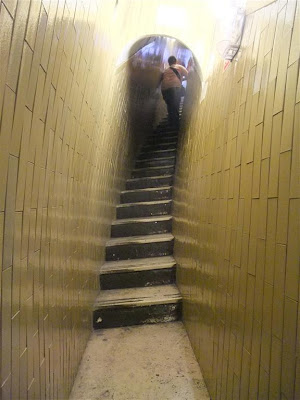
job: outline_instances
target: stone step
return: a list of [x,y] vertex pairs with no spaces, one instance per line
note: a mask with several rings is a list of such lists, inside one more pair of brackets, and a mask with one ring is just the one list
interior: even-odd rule
[[144,217],[166,215],[171,214],[172,204],[172,200],[162,200],[160,201],[145,202],[131,203],[121,204],[117,206],[117,219],[122,219]]
[[147,188],[130,190],[126,190],[121,192],[120,199],[121,203],[128,203],[145,202],[163,200],[172,199],[172,186],[164,186],[166,187],[152,188]]
[[154,134],[148,136],[145,144],[150,144],[146,142],[148,142],[152,140],[152,139],[156,139],[156,142],[160,144],[163,143],[168,143],[176,141],[178,141],[178,132],[168,132],[160,131],[156,131],[152,133]]
[[158,158],[147,159],[143,160],[137,160],[136,163],[136,168],[142,168],[147,167],[158,166],[175,165],[176,159],[175,155],[170,157]]
[[157,188],[169,186],[172,186],[173,182],[173,175],[165,175],[161,176],[156,176],[146,177],[132,178],[127,180],[126,185],[126,190],[132,190],[150,188]]
[[165,216],[157,216],[145,218],[140,218],[120,219],[113,222],[111,228],[111,237],[123,237],[143,235],[149,235],[165,233],[171,232],[172,226],[172,216],[167,215]]
[[176,279],[176,263],[174,258],[170,256],[163,257],[116,261],[106,262],[102,267],[100,271],[100,285],[102,290],[108,290],[135,287],[144,287],[170,284],[174,283]]
[[172,148],[174,149],[160,150],[153,150],[155,151],[150,150],[141,152],[138,158],[138,160],[142,160],[156,158],[162,158],[174,156],[176,155],[176,148]]
[[168,136],[169,137],[160,136],[159,134],[155,134],[148,137],[146,142],[145,145],[154,145],[172,143],[178,140],[178,135]]
[[163,150],[176,149],[177,145],[177,141],[173,141],[175,142],[166,143],[154,144],[145,144],[141,149],[142,152],[146,151],[150,151]]
[[169,165],[171,166],[154,167],[150,167],[135,169],[132,172],[132,178],[137,178],[150,177],[161,176],[170,175],[174,174],[175,170],[175,166],[173,165]]
[[174,239],[173,235],[169,233],[160,234],[141,236],[136,236],[110,239],[106,244],[106,261],[112,261],[133,259],[140,258],[156,257],[172,255],[173,253]]
[[181,318],[182,298],[175,284],[158,286],[126,289],[102,290],[94,305],[93,320],[94,329],[101,329],[142,324],[150,324],[154,323],[175,321]]
[[161,126],[157,127],[157,129],[153,132],[155,133],[166,136],[171,135],[178,135],[178,130],[171,128],[166,124],[166,125]]

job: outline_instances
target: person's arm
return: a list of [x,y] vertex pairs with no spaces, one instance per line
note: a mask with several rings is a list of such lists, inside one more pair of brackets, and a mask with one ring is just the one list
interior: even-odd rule
[[188,72],[186,68],[181,65],[179,65],[179,69],[182,76],[186,79],[188,75]]

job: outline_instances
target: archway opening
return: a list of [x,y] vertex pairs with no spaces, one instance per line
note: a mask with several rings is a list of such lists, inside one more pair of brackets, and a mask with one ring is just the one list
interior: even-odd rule
[[119,68],[126,66],[127,72],[128,108],[130,127],[133,131],[133,135],[137,146],[143,142],[145,137],[150,133],[167,114],[166,106],[163,100],[160,87],[160,81],[162,73],[168,65],[168,61],[169,56],[174,55],[177,59],[179,63],[188,69],[189,73],[188,80],[182,84],[186,87],[186,93],[184,98],[183,109],[181,124],[181,132],[185,132],[189,124],[190,116],[192,110],[195,104],[199,101],[201,93],[201,72],[199,64],[193,53],[186,45],[176,38],[162,35],[154,35],[141,38],[123,51],[118,60]]

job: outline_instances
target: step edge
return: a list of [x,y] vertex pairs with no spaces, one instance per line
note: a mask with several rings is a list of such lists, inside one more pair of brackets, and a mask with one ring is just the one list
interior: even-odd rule
[[[155,148],[153,147],[157,146],[172,145],[177,146],[178,142],[178,139],[177,141],[171,142],[160,143],[154,144],[144,144],[141,148],[141,150],[145,149],[146,148]],[[159,149],[163,151],[173,150],[174,149]],[[173,147],[176,149],[177,151],[177,147]],[[145,152],[143,151],[141,151],[141,153]],[[158,149],[157,151],[159,151]]]
[[129,236],[118,238],[113,238],[107,241],[105,247],[121,246],[124,245],[142,244],[157,243],[170,242],[174,240],[174,236],[170,233],[167,233],[163,234],[144,235],[138,236]]
[[160,186],[158,187],[151,187],[147,188],[133,189],[121,191],[121,194],[129,194],[137,192],[140,193],[146,192],[150,192],[158,190],[169,190],[173,188],[173,186]]
[[151,263],[168,262],[172,262],[170,263],[176,262],[175,258],[171,255],[167,256],[162,256],[145,258],[141,258],[125,260],[111,261],[107,261],[103,264],[100,266],[99,271],[105,264],[120,266],[118,265],[139,264]]
[[128,273],[146,271],[162,270],[167,269],[176,269],[176,261],[172,262],[167,262],[158,264],[148,265],[147,264],[134,266],[134,265],[119,267],[111,266],[107,266],[104,268],[100,269],[99,275],[101,276],[105,275],[121,273]]
[[[173,174],[170,174],[166,175],[161,175],[146,177],[130,178],[126,180],[126,184],[128,183],[132,183],[137,182],[141,180],[145,180],[149,179],[152,180],[159,179],[163,179],[170,178],[174,176]],[[140,169],[137,169],[137,171],[140,171]],[[159,166],[158,168],[160,168]]]
[[[132,172],[135,172],[145,170],[163,169],[170,168],[174,168],[174,164],[169,164],[171,165],[163,166],[152,166],[140,168],[136,168],[132,169],[131,173]],[[136,178],[131,178],[134,179],[138,179]],[[165,175],[163,176],[167,176],[169,175]]]
[[116,206],[117,210],[119,208],[124,208],[132,206],[150,205],[164,204],[171,203],[172,201],[172,199],[165,199],[167,200],[150,201],[146,202],[142,202],[126,203],[120,204]]
[[171,215],[165,215],[161,216],[146,217],[134,218],[127,218],[114,220],[112,223],[112,225],[116,226],[126,224],[138,223],[157,222],[161,222],[168,221],[173,219],[173,216]]
[[170,159],[174,159],[177,157],[175,156],[171,156],[169,157],[153,158],[147,159],[143,159],[141,160],[137,159],[136,162],[137,163],[151,161],[160,161]]
[[152,150],[141,151],[138,156],[144,155],[147,154],[156,154],[170,152],[177,152],[177,148],[172,148],[170,149],[166,149]]
[[[126,299],[122,301],[121,299],[112,301],[113,300],[96,300],[93,307],[93,311],[110,308],[123,307],[133,308],[147,306],[165,304],[178,304],[182,302],[182,296],[178,290],[178,293],[171,295],[153,297],[145,298],[141,297],[137,298]],[[111,292],[111,289],[106,291]],[[121,291],[123,289],[116,289]],[[101,291],[104,292],[105,290]]]

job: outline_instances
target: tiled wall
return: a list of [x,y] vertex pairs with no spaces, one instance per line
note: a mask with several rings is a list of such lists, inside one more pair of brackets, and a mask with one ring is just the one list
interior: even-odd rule
[[[135,115],[136,108],[146,110],[145,96],[128,77],[126,65],[114,72],[117,57],[127,44],[154,33],[173,36],[190,46],[198,58],[205,78],[209,75],[214,19],[210,2],[170,0],[81,0],[0,0],[0,207],[1,317],[1,394],[3,399],[67,398],[90,330],[89,308],[98,288],[96,270],[103,260],[104,247],[114,206],[132,154],[133,133],[140,134],[146,120]],[[296,349],[296,324],[298,312],[298,237],[299,183],[297,173],[299,166],[299,108],[300,90],[298,80],[299,36],[299,0],[277,0],[274,4],[248,17],[244,43],[239,61],[224,72],[221,64],[216,66],[210,79],[206,98],[192,113],[181,154],[176,193],[177,233],[176,251],[180,267],[180,286],[184,293],[186,324],[213,398],[230,398],[231,389],[242,400],[249,388],[252,397],[258,386],[261,399],[272,386],[274,399],[280,388],[283,398],[299,397],[299,360],[296,379],[296,359],[299,355],[299,329]],[[174,7],[183,11],[179,23],[161,17],[161,11],[174,12]]]
[[1,399],[67,399],[91,327],[90,308],[98,290],[97,270],[104,258],[104,243],[107,238],[116,200],[130,161],[132,138],[129,134],[128,102],[133,101],[132,110],[141,94],[133,84],[130,97],[128,75],[125,65],[113,74],[114,62],[110,48],[102,41],[103,35],[100,1],[77,1],[1,0],[0,5],[0,224],[1,350]]
[[181,144],[175,195],[175,255],[179,265],[178,280],[184,299],[184,320],[194,349],[213,399],[300,399],[299,225],[300,202],[299,169],[300,143],[300,85],[299,74],[300,2],[295,0],[278,1],[248,16],[241,51],[237,59],[224,72],[222,60],[217,63],[208,81],[206,97],[193,111],[189,128]]

